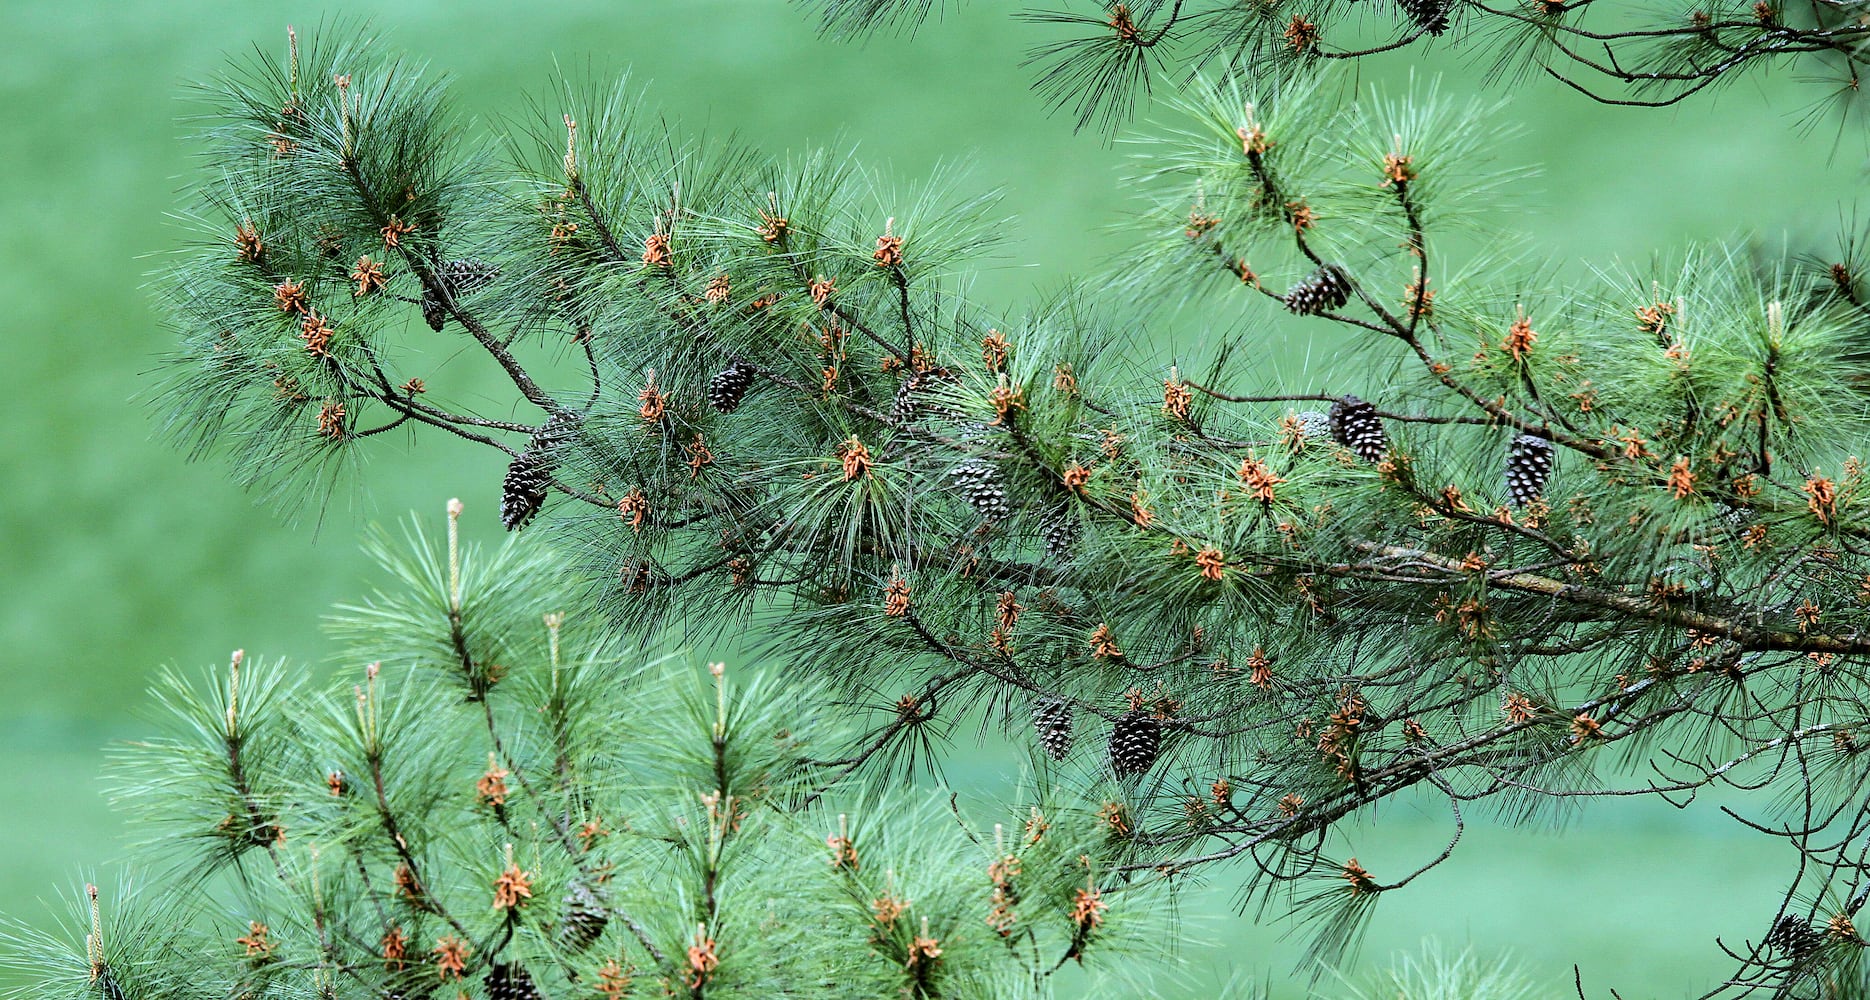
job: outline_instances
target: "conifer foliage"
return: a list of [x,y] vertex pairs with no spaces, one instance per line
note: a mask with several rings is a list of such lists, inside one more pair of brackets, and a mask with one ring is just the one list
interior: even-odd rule
[[[1239,860],[1256,898],[1278,896],[1312,920],[1331,959],[1378,901],[1419,870],[1366,871],[1328,833],[1391,797],[1420,790],[1449,804],[1449,851],[1459,843],[1464,811],[1478,798],[1514,815],[1630,783],[1657,795],[1732,783],[1749,798],[1760,837],[1776,837],[1799,855],[1783,912],[1759,915],[1760,939],[1786,915],[1828,929],[1825,944],[1790,966],[1765,945],[1741,955],[1734,983],[1793,988],[1859,946],[1852,923],[1869,873],[1862,733],[1870,715],[1853,693],[1870,681],[1870,510],[1859,443],[1870,437],[1862,243],[1799,261],[1760,260],[1735,247],[1695,247],[1581,290],[1544,288],[1535,269],[1458,250],[1510,242],[1487,228],[1515,170],[1490,160],[1501,146],[1485,105],[1454,101],[1431,89],[1346,103],[1329,77],[1279,79],[1264,93],[1194,82],[1177,98],[1185,124],[1142,147],[1149,197],[1121,273],[1001,316],[968,302],[969,270],[995,245],[993,204],[935,186],[900,192],[835,153],[776,160],[731,145],[699,145],[652,125],[636,92],[571,86],[546,120],[491,162],[463,137],[443,95],[427,78],[354,41],[293,52],[228,77],[209,138],[222,157],[189,216],[214,220],[198,251],[165,279],[182,344],[170,369],[167,424],[194,447],[227,450],[254,484],[283,502],[330,486],[371,439],[392,426],[446,433],[487,446],[512,463],[505,520],[518,525],[541,510],[543,488],[565,499],[535,523],[569,539],[576,574],[603,616],[639,634],[679,621],[690,635],[755,629],[769,653],[858,709],[866,725],[841,746],[814,748],[836,778],[858,782],[918,767],[972,706],[1057,757],[1059,713],[1033,717],[1034,701],[1067,707],[1081,734],[1045,772],[1101,808],[1118,877],[1145,884],[1188,866]],[[1141,355],[1153,303],[1199,299],[1214,312],[1303,324],[1324,356],[1356,358],[1293,390],[1265,365],[1257,343],[1228,338],[1193,363]],[[488,414],[404,349],[418,300],[429,295],[511,387],[513,396]],[[485,260],[500,277],[459,295],[431,262]],[[892,924],[889,949],[924,975],[925,940],[946,940],[909,923]],[[1153,35],[1116,4],[1095,23],[1126,47]],[[475,659],[470,693],[485,700],[506,659]],[[689,931],[698,954],[713,954],[712,925]],[[1443,243],[1442,233],[1477,226],[1488,239]],[[544,427],[578,432],[539,453]],[[235,817],[247,844],[270,827]]]
[[[1717,7],[1679,0],[1625,18],[1587,4],[1554,0],[1506,7],[1479,0],[1398,0],[1394,7],[1361,5],[1352,0],[1315,0],[1298,10],[1282,5],[1244,5],[1236,0],[1066,1],[1004,4],[1010,17],[1030,23],[1037,90],[1050,103],[1075,115],[1080,126],[1112,127],[1130,115],[1133,101],[1194,70],[1228,64],[1261,81],[1305,73],[1318,65],[1410,48],[1431,69],[1437,55],[1470,61],[1481,54],[1504,72],[1546,75],[1593,100],[1626,105],[1669,106],[1745,74],[1796,65],[1802,79],[1822,86],[1818,101],[1847,113],[1861,114],[1859,68],[1870,43],[1870,6],[1863,0],[1831,0],[1808,6],[1771,2]],[[802,0],[816,10],[822,30],[837,37],[859,37],[882,31],[913,31],[942,6],[931,0]],[[1466,29],[1453,47],[1431,44],[1455,25]]]
[[1124,888],[1115,873],[1122,846],[1090,809],[1037,798],[1008,809],[1006,822],[979,831],[962,825],[942,796],[824,792],[833,768],[814,759],[837,745],[842,724],[810,684],[779,687],[747,671],[646,657],[603,637],[610,629],[558,613],[557,557],[518,535],[493,553],[458,543],[455,506],[444,545],[413,525],[404,539],[378,535],[370,546],[390,578],[366,600],[339,608],[329,622],[361,665],[321,690],[299,666],[237,654],[223,670],[164,673],[156,688],[166,731],[122,750],[112,769],[119,797],[149,835],[130,878],[82,897],[72,939],[23,927],[0,932],[0,961],[29,975],[35,1000],[264,997],[543,1000],[547,998],[1042,997],[1067,955],[1093,969],[1168,927],[1154,892]]

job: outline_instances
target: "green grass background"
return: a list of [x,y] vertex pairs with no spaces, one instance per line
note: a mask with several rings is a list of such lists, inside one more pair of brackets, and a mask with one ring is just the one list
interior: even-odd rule
[[[973,3],[910,43],[886,38],[858,47],[819,41],[798,11],[778,0],[617,0],[540,6],[473,0],[338,5],[135,0],[112,3],[0,2],[0,381],[1,419],[0,600],[0,913],[41,922],[60,889],[120,857],[126,831],[101,798],[102,747],[145,732],[143,686],[156,665],[219,663],[235,646],[328,666],[317,619],[334,600],[357,594],[365,574],[354,545],[363,525],[464,498],[471,535],[495,537],[499,464],[447,440],[376,453],[368,498],[338,501],[318,523],[286,524],[235,490],[213,460],[194,464],[153,438],[151,414],[136,400],[169,336],[143,287],[147,273],[183,234],[166,216],[199,164],[185,139],[185,86],[256,44],[282,54],[286,23],[309,29],[337,14],[364,16],[391,42],[455,76],[461,106],[488,120],[525,113],[521,93],[544,93],[554,63],[608,77],[630,70],[672,122],[782,151],[848,138],[868,161],[911,181],[945,158],[971,161],[973,184],[1006,189],[1014,251],[978,287],[988,300],[1010,305],[1121,253],[1122,146],[1113,147],[1044,114],[1016,63],[1037,35],[1000,14],[1001,1]],[[1564,832],[1474,824],[1454,860],[1382,903],[1362,957],[1372,963],[1429,935],[1490,952],[1512,949],[1555,995],[1569,995],[1572,962],[1583,964],[1594,995],[1677,997],[1706,989],[1723,970],[1711,938],[1760,932],[1786,857],[1702,806],[1681,814],[1655,803],[1592,803]],[[1684,241],[1755,232],[1773,240],[1831,232],[1861,182],[1861,137],[1799,132],[1792,114],[1816,95],[1791,80],[1753,81],[1676,110],[1642,111],[1594,106],[1542,78],[1513,88],[1507,118],[1524,126],[1495,151],[1505,163],[1539,163],[1543,175],[1518,186],[1509,223],[1582,275],[1585,261],[1640,260]],[[1230,978],[1272,982],[1277,996],[1303,995],[1286,977],[1298,952],[1278,925],[1233,916],[1230,871],[1215,871],[1185,899],[1187,982],[1174,995],[1211,996]],[[1412,867],[1439,846],[1443,817],[1395,803],[1348,831],[1353,850],[1373,872]],[[1296,378],[1298,358],[1328,359],[1336,344],[1308,342],[1306,329],[1246,318],[1258,349]],[[1486,86],[1446,41],[1439,51],[1366,68],[1371,79],[1440,72],[1457,94]],[[1166,352],[1193,349],[1206,329],[1240,325],[1234,314],[1171,316],[1146,334]],[[962,783],[997,780],[1018,765],[1008,753],[965,747],[948,774]]]

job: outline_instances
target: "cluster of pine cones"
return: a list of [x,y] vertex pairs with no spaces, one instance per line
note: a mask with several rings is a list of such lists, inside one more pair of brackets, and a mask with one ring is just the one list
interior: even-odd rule
[[[1353,395],[1347,395],[1334,402],[1328,413],[1308,411],[1295,415],[1300,435],[1307,439],[1330,439],[1347,448],[1361,460],[1371,463],[1381,462],[1390,446],[1381,418],[1373,405]],[[1504,479],[1509,505],[1526,506],[1541,498],[1552,472],[1556,449],[1545,438],[1531,434],[1519,434],[1510,441],[1504,467]]]
[[[1133,710],[1118,718],[1113,724],[1107,743],[1107,756],[1113,772],[1120,778],[1143,775],[1157,762],[1161,751],[1162,724],[1153,714],[1140,710]],[[1073,744],[1073,708],[1069,702],[1058,698],[1043,697],[1034,701],[1031,709],[1032,721],[1040,748],[1053,760],[1062,761],[1068,756]]]
[[[1381,462],[1389,448],[1387,434],[1375,406],[1351,394],[1337,399],[1328,412],[1304,411],[1294,416],[1302,438],[1335,441],[1367,463]],[[1161,751],[1162,723],[1151,714],[1133,710],[1115,721],[1106,748],[1112,771],[1120,778],[1144,774],[1155,764]],[[1510,505],[1529,505],[1541,496],[1553,469],[1554,448],[1544,437],[1521,433],[1510,442],[1505,465],[1505,483]],[[950,476],[961,496],[987,520],[1010,516],[1011,506],[994,465],[973,458],[952,470]],[[1073,710],[1069,701],[1044,696],[1032,702],[1031,719],[1038,745],[1050,759],[1063,761],[1073,746]]]

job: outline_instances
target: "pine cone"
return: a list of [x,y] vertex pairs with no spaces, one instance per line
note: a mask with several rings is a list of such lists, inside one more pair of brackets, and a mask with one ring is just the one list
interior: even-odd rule
[[1510,445],[1505,467],[1505,481],[1510,503],[1515,506],[1524,506],[1538,499],[1542,494],[1552,470],[1554,454],[1553,446],[1544,438],[1528,434],[1521,434],[1514,438]]
[[1113,770],[1119,778],[1146,773],[1156,761],[1160,752],[1161,724],[1152,714],[1139,710],[1133,710],[1115,721],[1109,740],[1108,751]]
[[1058,508],[1047,514],[1041,527],[1046,554],[1052,560],[1062,562],[1071,558],[1082,533],[1081,526],[1074,512],[1065,508]]
[[1005,491],[1002,477],[998,468],[985,460],[969,459],[950,471],[949,478],[964,500],[976,509],[984,521],[993,522],[1009,518],[1012,513],[1012,505]]
[[492,965],[483,982],[489,1000],[544,1000],[526,969],[515,963],[497,963]]
[[528,444],[528,450],[533,451],[541,450],[556,451],[574,439],[577,435],[582,417],[569,412],[560,412],[547,420],[534,435]]
[[492,283],[502,273],[497,265],[475,258],[462,258],[443,262],[435,272],[452,294],[463,295],[474,293]]
[[1764,942],[1765,946],[1795,960],[1803,957],[1816,950],[1822,939],[1822,934],[1803,919],[1789,914],[1780,917],[1766,936]]
[[942,365],[914,373],[904,378],[895,392],[889,412],[889,419],[898,424],[909,423],[927,414],[946,419],[960,419],[965,415],[953,407],[952,402],[936,392],[943,383],[958,384],[960,380],[956,371]]
[[587,950],[601,937],[608,923],[608,911],[596,891],[581,879],[574,879],[570,883],[563,900],[564,911],[558,934],[558,943],[567,951],[575,953]]
[[1430,36],[1438,36],[1445,32],[1449,26],[1449,14],[1452,4],[1451,0],[1398,0],[1398,5],[1406,16],[1420,29],[1424,29]]
[[503,524],[509,531],[521,529],[538,513],[548,494],[552,476],[558,464],[558,449],[576,433],[577,417],[562,413],[552,417],[536,431],[525,450],[511,462],[503,482],[501,514]]
[[709,382],[707,392],[710,405],[723,414],[730,414],[739,407],[755,376],[753,369],[736,359],[725,368],[712,377]]
[[[433,269],[434,276],[449,292],[451,296],[466,296],[490,284],[500,273],[498,266],[475,258],[463,258],[440,263]],[[424,319],[433,331],[439,332],[444,328],[448,314],[438,297],[425,287],[420,303]]]
[[553,462],[542,456],[536,456],[528,450],[510,462],[502,487],[501,516],[503,525],[510,531],[521,529],[538,513],[548,494]]
[[1073,734],[1072,706],[1066,701],[1049,697],[1035,700],[1031,708],[1032,720],[1038,741],[1044,752],[1053,759],[1063,761],[1068,755],[1072,746]]
[[1757,518],[1757,511],[1750,507],[1721,504],[1717,503],[1714,507],[1722,516],[1729,526],[1736,530],[1741,530],[1750,526]]
[[1331,435],[1331,423],[1329,415],[1323,411],[1307,410],[1295,414],[1294,418],[1301,438],[1308,441],[1329,439]]
[[438,298],[425,289],[420,302],[420,306],[425,322],[434,332],[441,332],[446,324],[448,314]]
[[1362,460],[1372,463],[1380,462],[1388,451],[1387,435],[1373,405],[1353,395],[1346,395],[1332,405],[1328,418],[1332,439],[1348,448]]
[[899,385],[894,395],[888,416],[891,422],[898,424],[904,424],[912,421],[916,418],[918,410],[917,393],[922,389],[925,378],[923,374],[917,374],[903,380]]
[[1312,315],[1339,308],[1347,303],[1350,293],[1349,278],[1335,265],[1327,264],[1321,266],[1304,279],[1292,286],[1281,300],[1289,311],[1302,315]]

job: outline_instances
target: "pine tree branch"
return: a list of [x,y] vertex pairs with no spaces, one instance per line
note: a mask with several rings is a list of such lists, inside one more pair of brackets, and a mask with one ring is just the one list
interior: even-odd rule
[[[1311,402],[1334,403],[1342,399],[1344,393],[1332,394],[1328,392],[1251,395],[1232,394],[1205,386],[1184,377],[1180,382],[1187,387],[1224,402],[1260,404],[1276,402]],[[1487,418],[1425,414],[1407,414],[1379,409],[1374,412],[1380,418],[1399,422],[1448,425],[1495,426],[1497,421]]]
[[[417,276],[426,294],[433,297],[446,311],[466,328],[483,350],[493,358],[524,397],[553,416],[565,409],[541,389],[516,359],[479,320],[456,301],[451,290],[438,278],[429,263],[408,243],[399,240],[394,247],[410,271]],[[391,220],[383,212],[377,196],[361,173],[355,156],[340,156],[340,168],[350,181],[373,223],[381,227],[389,227]]]
[[366,754],[375,798],[375,803],[381,829],[402,864],[407,868],[419,898],[413,901],[418,905],[438,915],[463,938],[472,937],[467,930],[433,894],[429,883],[422,874],[422,868],[411,850],[389,803],[379,753]]
[[[1653,621],[1728,639],[1744,649],[1755,651],[1788,651],[1850,655],[1870,654],[1870,639],[1820,634],[1801,634],[1746,625],[1735,620],[1689,609],[1669,607],[1646,597],[1588,587],[1530,573],[1505,572],[1488,574],[1488,583],[1501,588],[1552,597],[1569,603],[1612,611],[1628,617]],[[1458,561],[1417,549],[1372,542],[1357,542],[1353,547],[1382,559],[1410,561],[1442,570],[1453,580],[1465,575]],[[1341,567],[1344,573],[1356,573],[1361,567]],[[1340,567],[1331,567],[1330,572],[1340,572]]]
[[[507,751],[494,716],[491,699],[484,696],[481,700],[486,728],[495,752],[540,814],[545,817],[555,836],[554,840],[563,850],[567,859],[576,865],[581,874],[594,879],[597,874],[584,859],[585,852],[580,848],[562,812],[553,809],[526,776],[520,762]],[[607,903],[606,910],[622,922],[664,973],[672,973],[673,967],[639,920],[619,906]]]
[[[911,718],[900,713],[898,717],[876,731],[875,736],[855,754],[833,761],[813,761],[814,766],[837,768],[830,778],[816,786],[796,807],[801,811],[810,807],[860,769],[870,760],[890,746],[906,727],[926,721],[921,717]],[[924,685],[918,698],[918,703],[931,701],[945,688],[976,673],[971,664],[965,664],[963,668],[928,680]],[[923,628],[917,627],[918,634],[948,658],[963,662]]]

